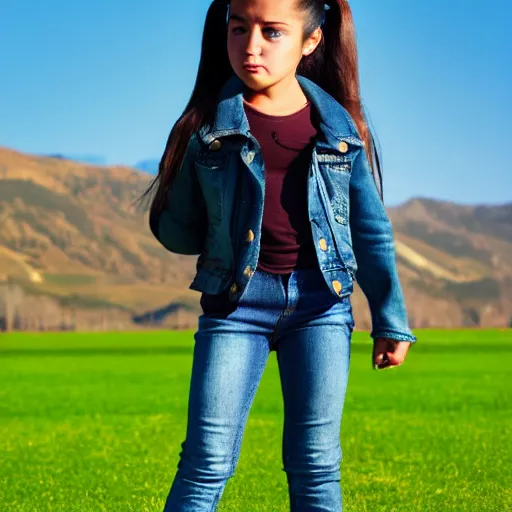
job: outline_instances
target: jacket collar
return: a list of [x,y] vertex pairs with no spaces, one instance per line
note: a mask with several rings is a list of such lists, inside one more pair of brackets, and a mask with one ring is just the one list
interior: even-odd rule
[[[300,75],[296,75],[303,92],[315,108],[319,116],[320,129],[324,135],[327,146],[337,150],[340,141],[346,141],[362,147],[362,142],[357,133],[352,119],[343,106],[314,82]],[[215,118],[213,126],[205,125],[200,129],[199,136],[205,144],[210,144],[213,140],[230,135],[242,135],[248,138],[250,129],[244,108],[243,99],[244,84],[238,76],[233,74],[224,85],[220,91]]]

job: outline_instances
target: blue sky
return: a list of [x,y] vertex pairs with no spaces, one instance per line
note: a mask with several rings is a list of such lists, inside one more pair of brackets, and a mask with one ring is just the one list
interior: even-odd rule
[[[200,0],[177,1],[171,0],[89,0],[83,3],[66,0],[0,0],[0,145],[27,152],[99,155],[109,163],[134,164],[141,160],[160,157],[171,127],[189,99],[196,74],[204,16],[210,1]],[[369,110],[383,150],[386,204],[398,204],[416,195],[469,203],[500,203],[512,200],[512,171],[509,154],[512,143],[512,81],[511,50],[512,1],[508,0],[430,0],[426,2],[406,0],[367,1],[351,0],[359,46],[362,97]]]

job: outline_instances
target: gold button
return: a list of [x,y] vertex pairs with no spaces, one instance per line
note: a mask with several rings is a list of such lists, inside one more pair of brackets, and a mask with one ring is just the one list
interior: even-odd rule
[[246,241],[250,243],[254,242],[255,236],[252,230],[249,230],[247,233],[246,237]]
[[342,289],[342,285],[339,281],[335,280],[332,283],[334,289],[337,294],[341,294],[340,293]]
[[319,246],[321,250],[326,251],[327,249],[327,243],[325,239],[323,238],[319,240]]
[[256,154],[252,151],[246,155],[246,159],[245,159],[247,164],[251,164],[254,159],[255,155]]
[[233,283],[233,284],[230,289],[230,290],[232,294],[236,294],[238,290],[238,287],[236,283]]
[[345,141],[341,141],[339,144],[338,149],[339,147],[340,152],[345,153],[347,152],[349,148],[347,143]]
[[216,139],[209,145],[210,150],[214,151],[218,151],[221,148],[222,144],[220,140]]
[[247,266],[244,271],[244,275],[248,277],[251,277],[252,274],[252,270],[250,266]]

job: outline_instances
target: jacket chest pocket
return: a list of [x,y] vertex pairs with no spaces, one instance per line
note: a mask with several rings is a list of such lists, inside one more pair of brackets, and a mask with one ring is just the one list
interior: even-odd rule
[[352,168],[352,164],[350,160],[341,161],[337,159],[331,162],[319,163],[321,174],[324,181],[329,200],[333,208],[337,208],[335,215],[342,217],[346,216],[342,206],[347,204],[349,199],[349,190]]
[[324,183],[327,196],[328,204],[332,212],[332,217],[337,224],[341,226],[347,226],[349,223],[349,191],[352,168],[352,160],[348,155],[344,155],[329,153],[318,153],[317,158],[320,174]]
[[227,154],[211,156],[204,156],[196,159],[195,166],[197,177],[203,193],[209,220],[216,224],[220,223],[224,215],[225,205],[225,195],[227,187],[229,159]]

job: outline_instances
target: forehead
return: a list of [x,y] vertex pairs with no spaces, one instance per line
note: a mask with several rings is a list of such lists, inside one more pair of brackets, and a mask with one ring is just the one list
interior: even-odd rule
[[270,21],[275,22],[296,22],[302,20],[303,13],[298,7],[298,0],[231,0],[230,5],[230,14],[240,16],[252,22],[261,23]]

